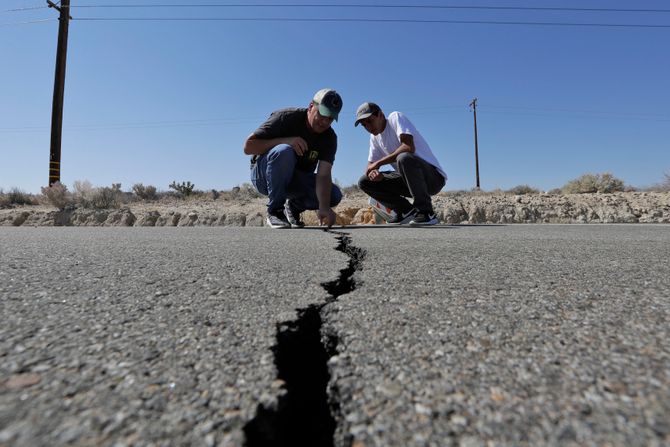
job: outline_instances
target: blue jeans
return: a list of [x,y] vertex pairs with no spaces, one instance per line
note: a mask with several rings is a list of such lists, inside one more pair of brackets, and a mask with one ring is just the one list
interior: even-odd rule
[[[264,154],[258,157],[255,164],[251,166],[251,182],[259,193],[269,197],[269,201],[267,205],[268,211],[283,210],[284,204],[287,199],[294,212],[299,213],[305,210],[315,210],[320,208],[316,194],[316,173],[296,169],[297,157],[291,145],[281,144],[274,147]],[[335,207],[342,200],[342,194],[338,186],[333,183],[330,198],[330,208]]]

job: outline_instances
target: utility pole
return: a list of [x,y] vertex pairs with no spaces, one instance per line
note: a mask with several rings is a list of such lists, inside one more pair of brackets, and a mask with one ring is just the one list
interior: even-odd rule
[[476,174],[476,190],[480,189],[479,165],[478,154],[478,144],[477,125],[476,108],[477,98],[474,98],[470,104],[469,104],[472,108],[474,115],[474,126],[475,148],[475,152]]
[[47,0],[48,7],[56,9],[60,13],[54,87],[52,113],[51,141],[50,150],[49,179],[48,186],[60,181],[61,144],[62,136],[63,107],[67,52],[68,31],[70,16],[70,0],[61,0],[59,7],[50,0]]

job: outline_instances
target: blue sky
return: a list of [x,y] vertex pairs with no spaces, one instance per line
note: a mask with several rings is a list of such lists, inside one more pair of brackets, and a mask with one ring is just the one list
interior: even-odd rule
[[[120,182],[126,191],[136,182],[166,190],[172,181],[192,181],[198,189],[227,189],[248,181],[248,158],[242,152],[243,141],[275,108],[307,106],[314,92],[326,86],[337,89],[343,97],[344,108],[334,128],[340,138],[333,176],[342,186],[355,183],[366,165],[368,134],[353,125],[355,108],[364,101],[375,101],[387,112],[399,110],[407,114],[427,140],[450,177],[445,190],[471,189],[475,184],[473,117],[468,104],[477,96],[481,187],[488,190],[526,184],[545,190],[559,187],[582,174],[610,172],[633,186],[643,187],[662,181],[664,172],[670,173],[670,28],[641,28],[387,22],[318,22],[316,18],[393,19],[670,25],[670,12],[600,12],[504,10],[466,10],[387,8],[378,5],[435,5],[649,9],[670,9],[668,0],[588,0],[562,1],[536,0],[372,1],[373,8],[320,7],[86,8],[82,5],[177,4],[233,4],[225,1],[149,0],[145,1],[71,0],[73,18],[293,18],[301,21],[72,21],[70,27],[62,151],[62,182],[71,187],[75,180],[88,180],[98,187]],[[57,21],[23,24],[15,23],[57,17],[55,10],[6,11],[44,5],[40,0],[1,0],[0,5],[0,188],[36,192],[47,183]],[[330,4],[325,2],[280,2],[268,0],[263,4]]]

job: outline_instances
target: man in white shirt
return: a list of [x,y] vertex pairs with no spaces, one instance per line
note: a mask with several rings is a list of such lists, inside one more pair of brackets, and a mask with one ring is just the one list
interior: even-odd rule
[[[391,112],[387,118],[376,103],[367,102],[358,107],[355,125],[361,124],[371,134],[367,170],[358,183],[359,187],[374,199],[395,211],[396,217],[386,222],[390,224],[432,225],[439,223],[432,206],[431,196],[437,194],[445,185],[447,176],[427,143],[418,131],[405,115],[399,112]],[[388,164],[393,167],[395,171],[379,171],[381,167]],[[412,204],[407,200],[412,197]]]

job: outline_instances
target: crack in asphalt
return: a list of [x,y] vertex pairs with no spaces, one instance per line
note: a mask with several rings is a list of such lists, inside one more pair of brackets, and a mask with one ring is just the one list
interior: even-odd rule
[[278,373],[278,379],[284,382],[285,393],[279,397],[276,408],[267,408],[259,403],[256,416],[244,426],[246,440],[245,445],[249,447],[270,446],[319,446],[330,447],[334,445],[334,435],[337,423],[333,415],[339,414],[339,403],[333,396],[329,400],[328,389],[330,377],[327,361],[337,353],[338,339],[334,334],[324,334],[321,312],[325,306],[337,300],[340,296],[355,290],[356,286],[353,276],[361,267],[366,251],[352,245],[350,237],[345,233],[327,230],[339,240],[336,250],[344,253],[350,258],[347,267],[341,270],[338,279],[320,284],[329,294],[325,303],[312,305],[298,310],[298,319],[277,324],[277,344],[272,348]]

